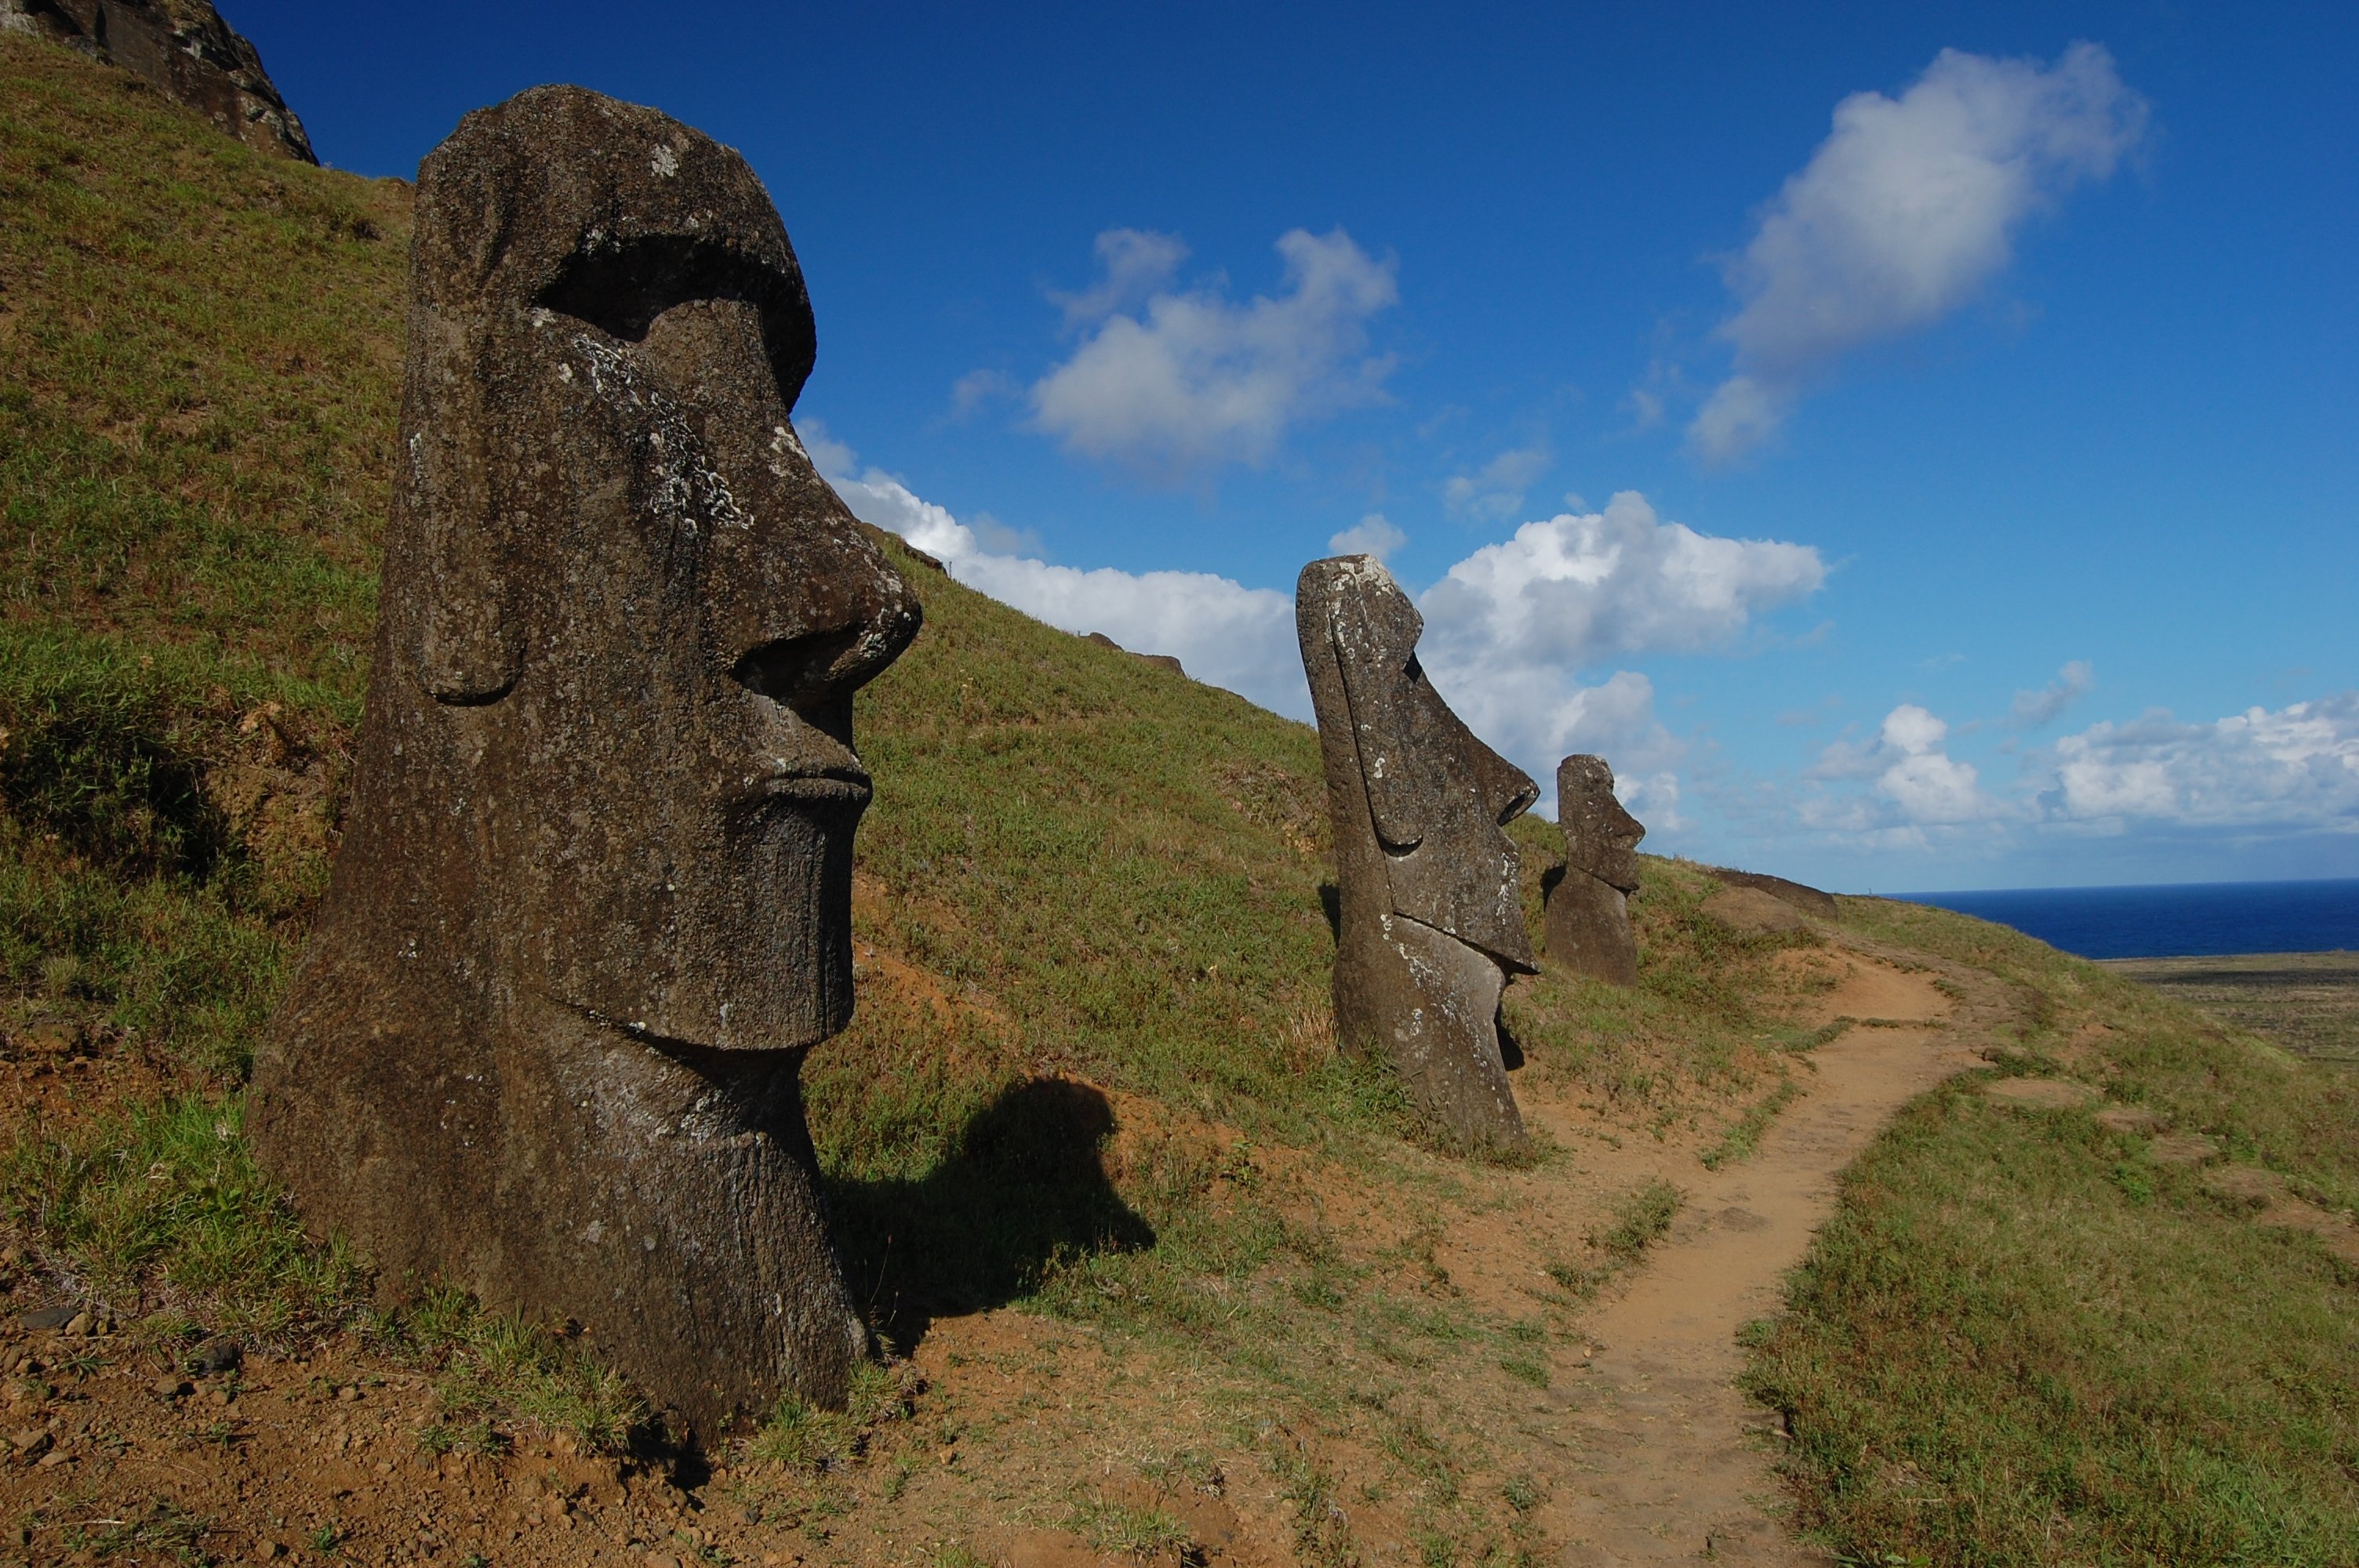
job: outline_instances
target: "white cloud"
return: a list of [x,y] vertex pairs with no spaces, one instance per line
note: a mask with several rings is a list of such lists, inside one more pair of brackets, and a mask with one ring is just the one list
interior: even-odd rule
[[[1292,230],[1276,243],[1285,263],[1286,292],[1238,304],[1210,288],[1181,293],[1165,288],[1182,252],[1171,237],[1120,230],[1099,237],[1098,250],[1106,276],[1085,294],[1062,297],[1070,323],[1094,323],[1073,355],[1034,385],[1030,393],[1033,424],[1079,455],[1118,462],[1153,478],[1174,481],[1234,461],[1257,466],[1269,459],[1288,427],[1299,421],[1378,399],[1392,360],[1366,354],[1366,320],[1398,301],[1394,263],[1371,259],[1339,228],[1321,237]],[[1147,297],[1137,315],[1120,312],[1143,292]]]
[[1824,581],[1825,564],[1808,546],[1703,536],[1680,524],[1660,522],[1642,495],[1623,492],[1602,511],[1524,524],[1508,541],[1483,547],[1457,564],[1419,600],[1428,625],[1419,657],[1468,724],[1549,789],[1557,760],[1572,752],[1597,752],[1618,769],[1648,773],[1668,828],[1676,825],[1675,782],[1663,782],[1683,750],[1654,716],[1652,685],[1644,675],[1625,670],[1598,686],[1582,686],[1576,676],[1617,657],[1723,646],[1744,631],[1755,614],[1813,592]]
[[[1825,574],[1815,549],[1787,544],[1713,538],[1658,519],[1642,497],[1625,492],[1600,513],[1526,524],[1511,540],[1475,551],[1419,600],[1428,625],[1419,654],[1439,690],[1473,730],[1534,776],[1551,812],[1554,767],[1564,754],[1595,752],[1613,762],[1623,796],[1658,832],[1682,827],[1677,765],[1685,750],[1655,716],[1653,685],[1644,674],[1620,669],[1594,686],[1579,681],[1582,671],[1621,655],[1702,649],[1733,640],[1757,612],[1816,589]],[[1069,632],[1102,631],[1130,650],[1178,656],[1191,676],[1299,719],[1310,718],[1289,594],[1202,572],[1077,569],[1011,552],[1004,526],[995,541],[875,467],[854,474],[856,455],[813,420],[801,430],[806,447],[854,514],[941,560],[957,580]],[[1329,540],[1336,553],[1381,553],[1405,539],[1379,513]]]
[[835,438],[823,423],[817,418],[807,418],[797,423],[796,432],[811,461],[822,477],[832,481],[856,471],[856,453],[848,445]]
[[1144,302],[1169,284],[1190,251],[1180,236],[1131,229],[1102,231],[1093,247],[1104,273],[1097,284],[1077,295],[1051,291],[1049,297],[1063,309],[1068,328],[1079,327]]
[[1691,446],[1708,460],[1716,463],[1730,461],[1767,441],[1780,427],[1797,399],[1789,388],[1765,384],[1749,375],[1737,374],[1722,383],[1707,399],[1688,429]]
[[952,418],[958,420],[969,418],[991,403],[1018,395],[1020,391],[1011,377],[996,370],[978,369],[958,378],[952,386]]
[[1507,522],[1522,512],[1527,488],[1548,469],[1552,460],[1544,443],[1502,452],[1474,473],[1453,476],[1444,484],[1444,503],[1451,515]]
[[2256,707],[2211,723],[2180,724],[2162,710],[2125,725],[2103,722],[2059,741],[2044,759],[2050,781],[2038,801],[2045,817],[2109,827],[2141,823],[2194,828],[2271,829],[2359,833],[2359,692],[2347,692],[2272,711]]
[[1407,535],[1380,513],[1372,513],[1363,517],[1358,524],[1332,535],[1328,542],[1330,551],[1337,555],[1370,555],[1382,561],[1408,543]]
[[1884,743],[1908,756],[1924,755],[1940,744],[1947,735],[1947,723],[1917,704],[1901,704],[1889,713],[1881,727],[1881,738]]
[[1702,535],[1680,524],[1661,522],[1642,495],[1627,491],[1614,495],[1603,511],[1523,524],[1510,540],[1483,547],[1451,568],[1420,601],[1430,623],[1428,635],[1470,668],[1506,663],[1579,670],[1622,654],[1699,650],[1730,641],[1762,610],[1805,597],[1823,584],[1827,568],[1813,546]]
[[1846,97],[1834,111],[1832,131],[1768,205],[1748,246],[1725,269],[1742,306],[1718,330],[1735,348],[1735,373],[1716,390],[1689,429],[1695,449],[1713,462],[1736,458],[1775,431],[1806,384],[1835,358],[1860,346],[1923,327],[1961,308],[2011,260],[2014,235],[2027,218],[2083,180],[2106,178],[2144,134],[2148,106],[2121,81],[2110,55],[2098,44],[2073,43],[2052,66],[1945,49],[1897,101],[1872,91]]
[[[2208,723],[2182,723],[2160,709],[2128,723],[2099,722],[2027,758],[2017,786],[1996,795],[1984,790],[1973,764],[1948,755],[1949,726],[1914,703],[1895,707],[1873,740],[1830,745],[1808,773],[1817,791],[1794,798],[1792,809],[1800,825],[1863,848],[1921,848],[1954,838],[1970,826],[1995,845],[2035,841],[2042,836],[2227,837],[2244,842],[2314,834],[2359,834],[2359,690],[2272,709],[2256,708]],[[2086,665],[2075,664],[2046,693],[2028,693],[2017,709],[2056,707],[2087,685]]]
[[2022,730],[2040,729],[2060,717],[2093,686],[2093,667],[2088,661],[2071,661],[2060,668],[2057,679],[2038,691],[2025,690],[2017,693],[2008,720],[2012,727]]
[[[1798,807],[1807,826],[1845,834],[1873,834],[1897,827],[1949,827],[2003,816],[2008,808],[1982,791],[1976,768],[1944,751],[1950,729],[1945,721],[1919,705],[1904,703],[1891,709],[1871,742],[1839,741],[1827,747],[1807,776],[1818,780],[1870,781],[1871,796],[1820,795],[1806,798]],[[1921,841],[1921,831],[1908,842]]]
[[938,504],[925,501],[886,472],[872,467],[854,477],[855,454],[812,420],[800,430],[807,450],[855,515],[940,559],[957,580],[1056,627],[1078,633],[1102,632],[1132,651],[1177,656],[1191,677],[1230,689],[1277,711],[1308,719],[1310,707],[1296,646],[1291,595],[1265,589],[1251,589],[1214,574],[1177,571],[1130,572],[1058,566],[1017,551],[1038,542],[980,514],[972,527]]

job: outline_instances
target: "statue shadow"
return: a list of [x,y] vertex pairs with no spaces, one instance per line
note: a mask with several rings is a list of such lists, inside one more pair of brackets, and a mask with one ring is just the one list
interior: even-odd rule
[[1340,944],[1341,935],[1341,911],[1340,886],[1334,882],[1329,881],[1320,884],[1319,894],[1322,909],[1332,937]]
[[846,1277],[875,1328],[902,1355],[913,1351],[935,1321],[1002,1306],[1034,1291],[1060,1261],[1080,1256],[1151,1247],[1157,1233],[1116,1194],[1103,1164],[1103,1147],[1115,1128],[1112,1105],[1097,1088],[1070,1080],[1042,1077],[1020,1083],[995,1097],[963,1129],[954,1152],[920,1178],[830,1182],[828,1195]]

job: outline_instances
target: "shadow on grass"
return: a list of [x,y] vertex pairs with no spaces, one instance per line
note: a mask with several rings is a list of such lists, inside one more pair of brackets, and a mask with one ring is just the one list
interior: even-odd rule
[[1112,1106],[1097,1088],[1063,1079],[1036,1078],[1006,1089],[977,1113],[965,1128],[955,1152],[919,1179],[831,1182],[829,1195],[847,1277],[875,1326],[902,1355],[911,1352],[935,1320],[997,1307],[1029,1294],[1063,1261],[1099,1252],[1149,1248],[1157,1239],[1153,1228],[1118,1196],[1103,1164],[1103,1146],[1115,1128]]

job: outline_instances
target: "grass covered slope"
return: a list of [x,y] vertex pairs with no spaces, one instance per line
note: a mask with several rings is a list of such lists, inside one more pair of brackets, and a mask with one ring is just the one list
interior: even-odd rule
[[[1179,1526],[1096,1473],[1114,1463],[1194,1476],[1221,1451],[1240,1496],[1266,1483],[1302,1561],[1387,1560],[1506,1564],[1551,1551],[1537,1447],[1574,1374],[1583,1311],[1680,1216],[1681,1173],[1743,1160],[1809,1078],[1827,1029],[1795,1023],[1819,935],[1738,930],[1712,913],[1712,880],[1654,859],[1636,905],[1644,983],[1627,991],[1546,974],[1508,995],[1527,1108],[1563,1133],[1528,1170],[1472,1164],[1416,1144],[1387,1083],[1337,1058],[1329,1017],[1324,811],[1313,735],[1225,694],[1046,628],[900,553],[928,628],[858,702],[859,745],[878,782],[854,882],[860,1014],[807,1064],[813,1123],[857,1289],[903,1344],[978,1307],[1017,1302],[1065,1350],[997,1320],[974,1331],[1013,1391],[1000,1409],[951,1375],[918,1406],[880,1395],[865,1417],[786,1411],[745,1452],[785,1477],[731,1498],[749,1512],[796,1508],[889,1556],[920,1552],[908,1500],[1057,1521],[1114,1552],[1172,1546]],[[578,1343],[480,1318],[448,1295],[395,1320],[361,1309],[361,1261],[303,1238],[237,1134],[245,1070],[321,889],[364,683],[399,363],[408,189],[255,156],[112,71],[33,40],[0,34],[0,1227],[23,1253],[0,1287],[104,1303],[161,1366],[201,1327],[280,1347],[325,1345],[359,1376],[432,1375],[416,1444],[503,1453],[546,1428],[622,1446],[645,1414]],[[2268,1221],[2359,1204],[2351,1085],[2034,944],[1945,913],[1849,900],[1837,933],[1993,972],[2024,998],[2024,1032],[1996,1073],[2071,1076],[2151,1118],[2121,1131],[2089,1110],[1995,1104],[1968,1081],[1919,1103],[1864,1161],[1755,1364],[1758,1388],[1788,1413],[1805,1518],[1854,1557],[1966,1563],[2359,1561],[2354,1275],[2316,1231]],[[1534,924],[1555,829],[1519,822]],[[2208,1163],[2170,1162],[2185,1133],[2218,1146]],[[203,1506],[245,1509],[240,1480]]]
[[[1792,1283],[1790,1308],[1756,1353],[1752,1388],[1787,1413],[1804,1519],[1863,1562],[2332,1564],[2359,1562],[2359,1083],[2343,1068],[2306,1063],[2088,963],[2002,927],[1921,906],[1845,900],[1847,922],[1884,940],[1975,966],[2017,987],[2030,1016],[2019,1054],[1915,1103],[1846,1176],[1841,1210]],[[2101,1093],[2045,1106],[1986,1095],[2000,1074],[2060,1080]]]

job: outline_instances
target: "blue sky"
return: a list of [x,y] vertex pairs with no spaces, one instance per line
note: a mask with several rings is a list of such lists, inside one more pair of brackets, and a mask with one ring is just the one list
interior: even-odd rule
[[943,554],[962,578],[1073,630],[1097,630],[1307,718],[1286,602],[1301,563],[1352,545],[1377,547],[1426,610],[1428,665],[1469,722],[1546,783],[1565,751],[1606,754],[1658,849],[1863,891],[2359,875],[2359,11],[2346,5],[1509,8],[1093,6],[989,16],[972,7],[341,5],[228,0],[329,163],[405,176],[465,111],[539,81],[571,81],[662,108],[743,150],[771,189],[806,265],[821,350],[797,419],[853,508]]

